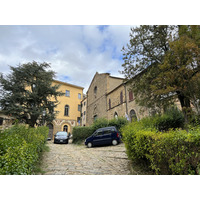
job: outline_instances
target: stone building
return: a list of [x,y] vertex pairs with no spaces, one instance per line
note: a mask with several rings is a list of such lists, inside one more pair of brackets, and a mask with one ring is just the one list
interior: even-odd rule
[[126,117],[129,121],[132,121],[132,119],[139,120],[143,117],[148,116],[149,114],[148,110],[136,104],[135,99],[133,93],[130,89],[129,83],[124,81],[123,83],[111,91],[107,94],[107,117],[109,120],[115,118],[113,117],[117,118],[118,116],[122,117]]
[[96,118],[107,118],[107,93],[108,93],[118,86],[123,82],[123,79],[121,78],[110,76],[110,74],[108,73],[104,73],[100,74],[97,72],[93,78],[92,82],[91,83],[87,92],[87,123],[85,124],[90,125],[91,125]]
[[100,74],[97,72],[94,77],[91,83],[87,93],[87,125],[91,125],[96,118],[102,118],[111,119],[119,117],[126,117],[130,122],[133,118],[139,120],[143,117],[149,115],[149,111],[141,107],[136,104],[135,99],[128,83],[129,82],[125,82],[125,79],[111,76],[107,73]]
[[57,97],[59,103],[55,109],[55,111],[58,111],[58,113],[55,120],[52,121],[52,123],[48,124],[49,130],[49,137],[52,138],[55,133],[59,131],[66,131],[72,133],[72,130],[74,126],[80,125],[81,113],[81,102],[83,98],[83,87],[78,86],[63,82],[56,80],[54,80],[52,84],[52,85],[59,84],[60,86],[58,90],[66,94],[63,96]]

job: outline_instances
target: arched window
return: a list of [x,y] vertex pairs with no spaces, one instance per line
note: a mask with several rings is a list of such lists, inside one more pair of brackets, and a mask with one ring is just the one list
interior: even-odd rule
[[136,113],[134,109],[133,108],[130,112],[130,115],[131,123],[134,119],[136,122],[137,118]]
[[121,91],[120,94],[120,102],[122,105],[123,101],[123,91]]
[[114,114],[114,118],[117,119],[118,119],[118,115],[116,111]]
[[111,109],[111,99],[109,99],[109,109]]
[[97,92],[97,86],[95,86],[94,89],[94,93],[96,96]]
[[96,115],[95,114],[93,118],[94,120],[95,121],[96,121],[98,116]]
[[69,105],[65,105],[64,115],[67,116],[69,116]]
[[68,127],[69,126],[65,125],[64,124],[63,131],[68,132]]

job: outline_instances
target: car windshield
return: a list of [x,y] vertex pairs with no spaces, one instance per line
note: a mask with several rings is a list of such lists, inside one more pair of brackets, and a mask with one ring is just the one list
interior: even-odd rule
[[67,136],[67,132],[59,132],[55,134],[58,136]]

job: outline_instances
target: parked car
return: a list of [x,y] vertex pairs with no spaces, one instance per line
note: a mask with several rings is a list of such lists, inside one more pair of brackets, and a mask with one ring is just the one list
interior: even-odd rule
[[108,145],[110,144],[115,145],[119,144],[121,141],[121,136],[120,132],[116,129],[117,128],[113,126],[111,127],[107,127],[101,128],[95,131],[90,137],[86,138],[85,143],[85,145],[89,148],[93,146]]
[[55,143],[59,143],[62,144],[60,143],[68,144],[69,136],[68,138],[68,133],[63,131],[64,132],[57,132],[54,137],[54,145]]

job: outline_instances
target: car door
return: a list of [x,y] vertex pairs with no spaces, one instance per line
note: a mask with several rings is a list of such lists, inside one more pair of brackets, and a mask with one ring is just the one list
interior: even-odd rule
[[111,142],[111,129],[109,128],[105,128],[107,129],[104,129],[102,140],[103,144],[110,144]]
[[93,141],[93,145],[102,145],[103,141],[103,131],[101,130],[97,130],[94,136]]

